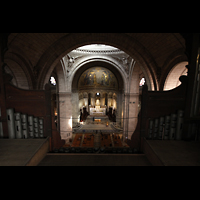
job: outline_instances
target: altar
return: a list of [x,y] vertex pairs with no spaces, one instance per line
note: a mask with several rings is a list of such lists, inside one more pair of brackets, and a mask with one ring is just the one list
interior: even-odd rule
[[100,106],[96,106],[93,108],[90,107],[90,115],[106,115],[106,108],[100,108]]

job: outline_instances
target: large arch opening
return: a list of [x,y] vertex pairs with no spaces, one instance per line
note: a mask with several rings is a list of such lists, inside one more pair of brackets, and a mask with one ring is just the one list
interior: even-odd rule
[[[109,115],[110,121],[116,122],[118,127],[123,127],[123,121],[122,117],[124,88],[124,82],[122,77],[119,71],[113,66],[107,63],[98,61],[94,61],[86,64],[80,68],[76,73],[73,80],[72,85],[72,90],[73,100],[72,104],[73,110],[73,125],[81,121],[85,121],[85,114],[83,111],[88,113],[92,119],[94,117],[99,119],[106,115]],[[113,117],[114,112],[116,116],[115,120]],[[82,111],[82,118],[80,118]],[[102,120],[102,123],[106,121]]]
[[[101,55],[90,55],[82,62],[77,62],[77,70],[74,70],[74,73],[72,81],[72,111],[73,127],[76,127],[76,125],[83,121],[83,126],[82,130],[92,131],[92,129],[101,131],[106,132],[113,132],[112,125],[123,130],[124,122],[123,123],[124,103],[124,96],[125,86],[127,83],[123,80],[126,80],[126,73],[123,68],[121,70],[120,66],[110,60],[109,56]],[[85,123],[85,119],[87,116],[87,123]],[[121,132],[121,139],[124,133]]]
[[[58,99],[57,101],[59,105],[57,105],[58,111],[58,125],[61,136],[68,143],[73,136],[73,131],[80,127],[80,122],[84,121],[83,115],[88,114],[91,121],[95,115],[106,115],[110,125],[111,124],[115,126],[114,128],[120,129],[123,140],[130,139],[136,127],[139,108],[139,81],[141,74],[144,75],[138,64],[136,64],[135,60],[124,52],[114,47],[107,47],[106,45],[102,45],[105,49],[85,49],[82,47],[78,50],[76,49],[64,56],[54,70],[57,74],[58,80],[58,90],[57,95]],[[102,124],[106,125],[102,118]]]
[[[149,56],[142,45],[132,38],[130,38],[125,35],[121,35],[113,33],[107,34],[109,33],[97,34],[99,33],[92,34],[94,33],[88,34],[72,34],[67,37],[62,38],[50,48],[47,50],[38,63],[38,66],[44,66],[44,69],[40,72],[38,80],[38,88],[44,88],[49,79],[50,74],[56,66],[59,61],[66,55],[73,51],[78,49],[84,45],[87,46],[92,44],[102,46],[102,45],[107,46],[112,46],[112,48],[117,48],[123,51],[128,55],[133,57],[142,70],[146,77],[146,81],[149,90],[158,90],[158,86],[156,74],[156,66],[155,66],[151,56]],[[46,60],[47,57],[52,59]],[[59,48],[61,44],[62,48]],[[89,54],[92,51],[88,51]],[[125,62],[125,60],[121,62]]]

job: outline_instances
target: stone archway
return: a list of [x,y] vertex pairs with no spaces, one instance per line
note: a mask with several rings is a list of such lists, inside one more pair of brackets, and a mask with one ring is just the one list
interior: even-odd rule
[[36,67],[41,69],[38,78],[37,88],[42,89],[47,82],[50,75],[53,70],[62,57],[64,56],[74,49],[83,45],[88,44],[105,44],[113,46],[118,48],[122,50],[135,59],[136,63],[148,74],[149,78],[149,83],[151,81],[152,89],[157,90],[158,86],[157,79],[155,62],[149,52],[147,52],[144,47],[133,38],[129,37],[125,34],[109,33],[82,33],[78,34],[71,34],[64,37],[60,39],[51,46],[46,51],[40,59]]
[[[124,139],[130,139],[134,131],[137,124],[137,120],[139,99],[139,85],[138,83],[139,79],[138,68],[140,68],[140,64],[136,63],[133,59],[130,63],[130,69],[128,75],[126,67],[122,64],[126,64],[126,61],[123,59],[121,63],[111,57],[96,55],[91,56],[86,56],[85,60],[82,58],[76,60],[76,68],[70,65],[69,69],[64,67],[70,58],[63,59],[67,56],[65,56],[60,60],[60,64],[57,65],[59,76],[63,80],[59,81],[59,85],[60,117],[61,115],[60,124],[60,130],[61,138],[67,140],[72,136],[72,128],[73,122],[76,123],[80,118],[80,108],[76,108],[83,100],[83,96],[80,101],[77,82],[80,76],[86,69],[95,65],[97,66],[99,65],[106,68],[111,70],[116,76],[120,83],[119,86],[120,93],[115,100],[114,105],[121,105],[117,112],[117,123],[123,124],[124,135]],[[148,85],[153,87],[152,77],[149,77],[149,72],[143,72],[146,76]],[[109,105],[109,93],[105,93],[107,94],[107,102]],[[114,90],[110,98],[113,99]],[[135,85],[138,89],[134,90]],[[135,71],[134,68],[135,64],[136,66]],[[144,71],[144,68],[140,69]],[[113,102],[111,104],[113,107]],[[70,62],[71,65],[71,59]]]
[[22,65],[19,65],[18,63],[11,59],[5,59],[7,71],[9,73],[13,76],[13,82],[12,82],[15,86],[20,88],[23,89],[31,89],[32,87],[32,82],[30,81],[30,77],[29,73],[25,73],[27,72],[23,70],[27,68],[22,68]]
[[[121,105],[125,102],[123,100],[124,96],[124,84],[125,86],[124,80],[121,74],[115,66],[116,65],[111,65],[110,63],[99,61],[94,61],[93,59],[93,61],[86,63],[77,69],[75,74],[73,75],[72,86],[72,105],[73,111],[72,109],[72,114],[74,121],[74,125],[77,121],[78,122],[80,109],[84,110],[83,109],[83,107],[86,107],[86,110],[91,114],[95,114],[93,113],[98,111],[99,110],[96,111],[96,107],[100,107],[99,112],[99,115],[102,111],[102,115],[106,114],[109,110],[108,108],[110,107],[117,109],[117,123],[121,125],[121,123],[123,123],[123,120],[121,120],[122,116],[122,109],[125,107]],[[84,87],[84,86],[80,88],[80,85],[76,83],[80,83],[80,77],[84,76],[84,73],[93,68],[101,68],[100,71],[102,70],[106,70],[111,72],[115,76],[117,83],[117,88],[107,87],[103,85],[97,80],[97,84],[91,87]],[[97,92],[99,96],[98,106],[94,105],[97,103],[96,102]],[[86,97],[84,100],[84,92]],[[86,101],[86,104],[81,103]],[[87,104],[87,102],[90,102],[90,105]],[[109,85],[112,84],[110,81]],[[121,106],[119,106],[116,108],[117,105]],[[114,103],[113,101],[114,98]],[[123,128],[123,124],[122,125]]]
[[[123,95],[119,98],[117,100],[116,104],[122,104],[122,107],[120,111],[120,116],[117,117],[121,119],[121,123],[123,124],[125,136],[124,138],[130,139],[133,132],[136,126],[137,120],[135,120],[137,113],[137,107],[139,95],[137,92],[136,94],[134,90],[130,96],[130,91],[131,89],[130,84],[136,84],[132,79],[132,74],[130,78],[127,75],[123,66],[120,67],[120,63],[113,59],[108,59],[104,56],[103,58],[98,56],[91,57],[87,60],[82,60],[80,59],[74,71],[69,75],[64,68],[64,64],[62,60],[63,59],[57,60],[61,57],[59,55],[54,61],[51,59],[46,62],[43,70],[43,73],[46,67],[46,77],[42,80],[39,79],[39,82],[44,83],[49,80],[49,74],[54,66],[58,66],[58,65],[62,66],[64,78],[65,79],[61,81],[66,84],[64,84],[64,88],[59,84],[63,89],[59,93],[59,98],[61,103],[60,107],[60,111],[62,117],[60,120],[60,130],[61,138],[66,140],[70,138],[72,134],[72,126],[73,118],[78,118],[79,112],[81,111],[77,110],[75,111],[76,106],[73,106],[72,103],[77,101],[77,88],[74,88],[73,83],[75,79],[75,74],[79,76],[82,71],[84,70],[84,66],[89,66],[86,64],[97,63],[103,63],[108,68],[114,70],[114,72],[123,83],[121,86],[121,90],[123,90]],[[150,89],[157,89],[156,83],[156,79],[154,77],[153,68],[150,69],[150,66],[146,64],[148,59],[146,60],[140,57],[138,53],[134,53],[134,60],[136,56],[138,60],[134,61],[133,66],[137,63],[137,66],[141,68],[147,80],[148,85]],[[130,101],[134,102],[132,107],[131,105],[131,109],[135,113],[129,112]],[[48,70],[47,67],[48,63],[52,65],[50,67]],[[38,63],[42,65],[42,57]],[[65,54],[69,50],[64,50]],[[131,120],[129,120],[129,115],[131,115]],[[104,44],[109,42],[108,41],[104,42]],[[75,81],[75,86],[78,81]],[[41,78],[41,72],[39,76]],[[74,113],[77,115],[74,117]],[[98,37],[95,39],[98,40]],[[98,43],[99,41],[95,42]]]

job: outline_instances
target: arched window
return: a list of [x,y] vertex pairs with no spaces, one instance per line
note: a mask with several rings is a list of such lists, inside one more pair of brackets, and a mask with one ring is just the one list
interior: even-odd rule
[[145,83],[145,78],[143,78],[140,80],[140,84],[138,85],[143,86]]

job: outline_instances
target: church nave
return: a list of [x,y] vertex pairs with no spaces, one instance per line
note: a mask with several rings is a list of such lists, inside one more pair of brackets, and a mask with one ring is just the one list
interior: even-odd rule
[[125,33],[0,33],[0,148],[0,165],[52,165],[91,166],[152,165],[158,166],[181,165],[200,165],[199,155],[200,127],[200,33]]

